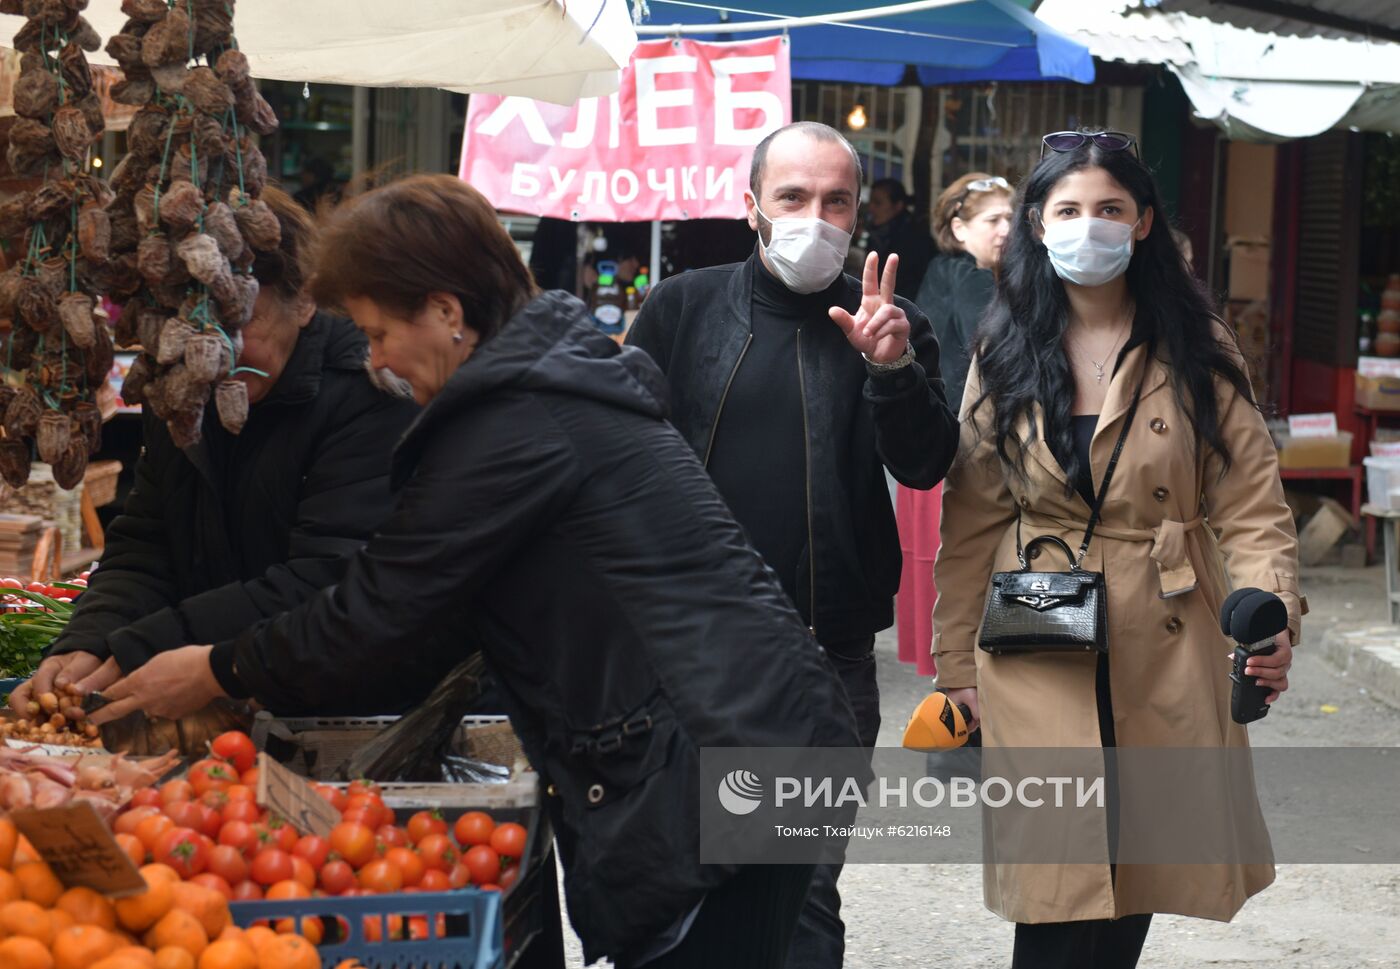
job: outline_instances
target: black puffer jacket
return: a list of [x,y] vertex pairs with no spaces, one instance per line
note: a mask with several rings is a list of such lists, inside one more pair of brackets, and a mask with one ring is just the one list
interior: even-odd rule
[[[884,469],[909,488],[930,489],[941,481],[955,455],[958,440],[956,416],[948,407],[939,373],[939,347],[926,319],[911,302],[895,297],[909,319],[916,362],[893,373],[874,376],[834,322],[814,327],[802,344],[801,370],[805,389],[812,548],[808,549],[811,623],[823,643],[858,639],[892,625],[892,601],[901,577],[901,550]],[[699,455],[707,454],[727,387],[751,339],[755,255],[745,262],[693,271],[661,282],[651,291],[626,340],[654,357],[671,383],[672,421]],[[846,275],[841,305],[854,313],[861,300],[861,281]]]
[[[549,802],[561,849],[570,914],[589,961],[620,953],[664,930],[735,869],[699,863],[700,811],[699,757],[700,747],[857,747],[853,716],[835,673],[732,517],[688,445],[665,419],[666,381],[644,353],[619,346],[596,329],[583,303],[559,291],[538,296],[460,367],[406,435],[395,456],[396,510],[352,562],[343,582],[302,607],[214,650],[232,656],[230,691],[249,693],[275,711],[312,713],[420,700],[435,682],[406,685],[384,672],[428,654],[454,664],[479,643],[502,689],[530,760],[558,794]],[[434,645],[456,634],[456,654]]]
[[930,263],[916,299],[917,305],[928,318],[939,343],[941,372],[947,389],[948,401],[954,413],[959,413],[970,363],[976,329],[994,294],[995,280],[992,271],[978,268],[971,254],[960,252],[939,254]]
[[241,435],[224,432],[209,409],[201,445],[181,451],[161,421],[145,417],[145,450],[137,465],[135,485],[120,516],[110,526],[100,564],[55,652],[78,650],[114,656],[128,673],[161,650],[231,638],[260,620],[294,607],[342,576],[347,555],[362,545],[389,510],[389,467],[392,448],[419,410],[412,402],[388,396],[373,385],[366,370],[367,344],[351,322],[318,313],[301,333],[284,372],[267,397],[252,408]]

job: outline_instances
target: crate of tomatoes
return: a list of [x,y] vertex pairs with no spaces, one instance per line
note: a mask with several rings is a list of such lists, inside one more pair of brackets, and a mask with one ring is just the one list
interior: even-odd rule
[[192,764],[182,776],[135,790],[110,822],[119,845],[143,871],[156,870],[199,888],[228,905],[233,923],[262,940],[290,933],[315,942],[324,966],[460,966],[466,969],[506,967],[542,927],[538,890],[551,835],[538,812],[538,794],[520,777],[514,792],[481,811],[479,787],[505,789],[505,784],[396,784],[312,782],[339,819],[323,837],[297,829],[258,803],[257,747],[247,734],[232,731],[214,739],[208,756]]
[[[455,746],[474,759],[500,768],[492,783],[383,783],[374,785],[419,856],[431,861],[444,846],[456,856],[451,887],[475,886],[500,893],[499,921],[505,961],[509,966],[543,930],[542,878],[556,878],[550,854],[552,833],[540,806],[540,785],[505,717],[489,716],[463,719]],[[397,720],[391,717],[275,718],[260,713],[251,730],[256,745],[293,770],[329,788],[351,790],[327,783],[344,761]],[[421,935],[425,920],[399,919],[400,934],[412,936],[415,925]],[[440,880],[430,874],[427,885],[406,886],[431,890],[441,887]],[[390,849],[399,847],[392,832],[382,832],[389,840],[379,839]],[[417,836],[428,835],[427,851]],[[448,928],[462,924],[448,917]]]

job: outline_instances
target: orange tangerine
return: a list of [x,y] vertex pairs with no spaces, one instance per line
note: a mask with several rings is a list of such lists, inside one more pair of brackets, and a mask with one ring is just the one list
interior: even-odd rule
[[52,907],[63,894],[64,888],[47,864],[41,861],[32,861],[15,865],[13,873],[19,884],[24,898],[47,908]]
[[54,932],[53,923],[49,913],[34,902],[28,901],[12,901],[0,908],[0,926],[7,936],[21,936],[35,939],[47,948],[53,940]]
[[247,943],[239,940],[219,940],[208,946],[198,960],[197,969],[260,969],[258,955]]
[[145,944],[154,951],[167,946],[175,946],[186,950],[197,958],[209,944],[208,935],[198,918],[186,911],[174,908],[159,920],[145,936]]
[[119,940],[111,933],[96,925],[75,925],[56,933],[51,947],[56,969],[86,969],[115,951],[119,946]]
[[108,930],[116,929],[115,910],[110,900],[92,889],[84,887],[75,887],[64,892],[57,902],[54,908],[69,913],[77,925],[93,925]]
[[54,969],[54,960],[47,947],[35,939],[19,936],[0,941],[0,965],[8,969]]

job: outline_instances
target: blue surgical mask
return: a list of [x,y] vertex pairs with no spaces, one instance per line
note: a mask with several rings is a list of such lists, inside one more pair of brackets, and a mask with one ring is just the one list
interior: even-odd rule
[[1105,284],[1123,274],[1129,265],[1133,250],[1133,235],[1138,223],[1129,224],[1092,217],[1081,217],[1052,223],[1045,226],[1043,240],[1053,268],[1062,279],[1083,286],[1091,287]]

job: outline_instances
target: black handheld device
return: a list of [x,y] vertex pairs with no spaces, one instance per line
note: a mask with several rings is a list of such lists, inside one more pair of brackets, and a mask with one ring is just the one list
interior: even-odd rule
[[1265,701],[1270,690],[1258,684],[1256,678],[1243,673],[1251,656],[1272,654],[1276,649],[1274,638],[1288,626],[1287,608],[1276,594],[1253,588],[1245,588],[1233,592],[1223,604],[1221,612],[1221,630],[1236,642],[1230,675],[1232,681],[1231,714],[1236,723],[1247,724],[1261,719],[1267,715],[1269,708]]

